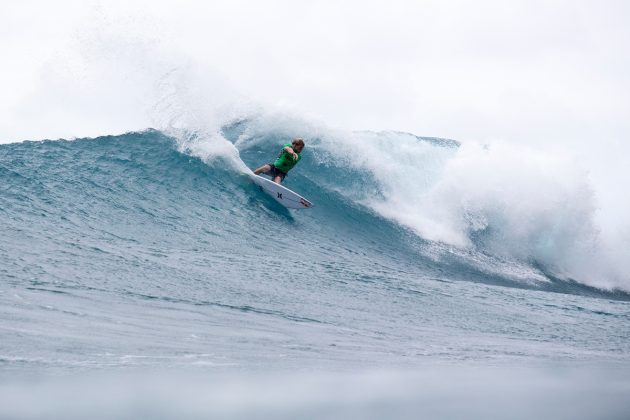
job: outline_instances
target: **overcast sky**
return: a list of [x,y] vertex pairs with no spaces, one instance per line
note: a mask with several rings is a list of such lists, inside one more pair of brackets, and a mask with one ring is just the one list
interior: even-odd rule
[[417,134],[486,141],[497,139],[536,143],[581,143],[598,139],[609,145],[625,143],[630,125],[630,2],[618,1],[385,1],[220,1],[50,2],[38,1],[3,2],[0,18],[0,48],[2,55],[0,142],[32,138],[107,134],[152,125],[141,98],[163,70],[191,64],[207,73],[207,85],[228,88],[242,97],[272,107],[278,107],[343,128],[407,130]]

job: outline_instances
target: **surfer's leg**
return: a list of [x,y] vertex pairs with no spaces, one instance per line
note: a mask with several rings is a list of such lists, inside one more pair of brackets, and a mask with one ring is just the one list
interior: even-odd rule
[[254,171],[254,174],[258,175],[261,173],[266,173],[270,171],[271,170],[271,166],[268,164],[266,164],[258,168]]
[[282,183],[287,175],[287,174],[275,168],[272,168],[272,172],[270,174],[274,182],[280,184]]

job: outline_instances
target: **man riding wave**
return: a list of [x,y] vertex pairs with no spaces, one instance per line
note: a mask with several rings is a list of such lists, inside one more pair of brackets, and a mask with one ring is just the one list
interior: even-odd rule
[[274,182],[281,184],[288,173],[301,159],[300,153],[301,153],[305,145],[303,138],[295,138],[291,144],[284,144],[282,149],[278,157],[275,162],[266,164],[258,168],[253,173],[257,175],[264,173],[270,176]]

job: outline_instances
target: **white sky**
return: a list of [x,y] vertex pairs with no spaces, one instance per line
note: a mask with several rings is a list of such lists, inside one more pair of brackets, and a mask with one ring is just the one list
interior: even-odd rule
[[[100,76],[78,72],[97,59],[107,66],[107,92],[128,103],[134,89],[124,90],[119,79],[142,78],[139,62],[116,69],[117,56],[110,49],[140,50],[157,47],[169,52],[172,67],[180,59],[208,69],[209,78],[217,78],[251,100],[283,108],[345,128],[406,130],[417,134],[486,141],[496,139],[540,143],[592,141],[599,138],[610,144],[626,140],[630,125],[630,1],[318,1],[249,1],[147,1],[123,2],[23,1],[0,5],[0,48],[2,58],[0,142],[42,137],[94,135],[151,125],[149,119],[139,111],[120,115],[107,109],[115,100],[109,97],[101,107],[67,105],[51,85],[71,84],[74,97],[84,95],[98,102],[89,83]],[[73,62],[75,74],[62,82],[50,75],[68,71],[63,63]],[[111,73],[120,72],[112,84]]]

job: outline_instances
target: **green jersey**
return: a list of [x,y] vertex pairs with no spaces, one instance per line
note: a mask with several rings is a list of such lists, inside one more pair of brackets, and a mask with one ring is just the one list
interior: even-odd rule
[[274,167],[283,172],[286,173],[291,169],[299,162],[301,158],[300,153],[296,152],[298,157],[297,160],[293,160],[293,155],[287,152],[283,148],[288,147],[293,148],[292,144],[284,144],[282,149],[277,160],[273,163]]

